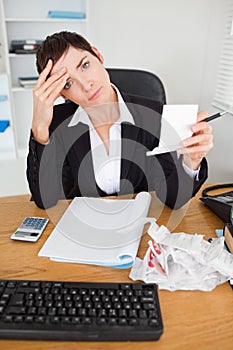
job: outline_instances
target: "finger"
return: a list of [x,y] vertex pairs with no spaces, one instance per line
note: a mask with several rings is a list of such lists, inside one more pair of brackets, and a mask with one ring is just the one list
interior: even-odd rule
[[35,86],[35,87],[39,87],[45,82],[47,77],[51,70],[53,65],[53,61],[50,59],[49,59],[44,69],[40,74],[38,78],[37,83]]
[[206,134],[198,134],[190,138],[184,140],[183,143],[184,147],[188,147],[192,146],[196,144],[205,143],[212,143],[213,141],[213,136],[212,134],[208,134],[204,133]]
[[53,85],[48,86],[48,88],[41,94],[40,99],[43,101],[47,100],[47,104],[50,104],[54,102],[56,98],[58,98],[60,95],[69,76],[67,73],[66,75],[61,77],[60,79],[55,81],[53,84]]
[[63,86],[63,88],[69,76],[67,72],[66,74],[66,69],[64,66],[60,71],[56,73],[52,76],[38,88],[34,87],[33,92],[36,97],[40,97],[42,100],[46,98],[51,92],[51,90],[56,89],[58,83],[59,84],[62,80],[64,84]]
[[195,156],[187,154],[184,154],[183,156],[183,160],[186,165],[189,166],[189,167],[194,169],[193,166],[194,165],[193,162],[198,162],[198,166],[196,163],[195,169],[197,170],[199,167],[202,160],[205,156],[207,154],[203,153],[201,153]]
[[194,133],[202,133],[211,134],[212,132],[212,127],[206,122],[199,122],[191,126],[191,131]]
[[208,117],[208,112],[206,111],[200,111],[197,115],[197,122],[201,122],[202,121]]
[[195,156],[195,158],[205,157],[207,153],[211,150],[213,146],[212,144],[207,144],[209,145],[202,145],[191,147],[179,149],[179,153],[184,155],[187,154],[193,157]]
[[[37,91],[38,89],[38,95],[39,95],[43,93],[51,86],[59,80],[68,73],[66,73],[67,69],[64,67],[63,66],[60,70],[51,76],[45,81],[40,85],[42,86],[36,87],[35,86],[34,91]],[[68,78],[67,76],[66,80]]]
[[64,79],[59,82],[58,83],[55,89],[51,90],[51,92],[49,96],[49,99],[53,101],[55,101],[55,99],[61,96],[61,93],[64,88],[65,83],[66,85],[67,79]]
[[206,149],[205,147],[199,146],[200,147],[190,148],[186,148],[179,151],[179,154],[186,155],[193,159],[202,158],[206,157],[207,153],[212,149],[210,148]]
[[213,147],[213,141],[210,141],[209,139],[209,141],[205,143],[201,143],[189,146],[190,147],[185,147],[181,148],[178,150],[180,154],[194,154],[200,157],[199,153],[200,154],[204,154],[204,157]]

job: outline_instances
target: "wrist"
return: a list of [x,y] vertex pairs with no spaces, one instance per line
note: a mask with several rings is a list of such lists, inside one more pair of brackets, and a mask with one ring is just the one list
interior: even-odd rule
[[202,158],[200,159],[193,159],[186,155],[184,155],[183,158],[183,163],[192,170],[195,171],[199,169],[200,167],[200,163],[201,165]]
[[48,143],[49,139],[49,131],[48,127],[33,127],[32,125],[32,135],[35,141],[37,141],[39,143],[44,144]]

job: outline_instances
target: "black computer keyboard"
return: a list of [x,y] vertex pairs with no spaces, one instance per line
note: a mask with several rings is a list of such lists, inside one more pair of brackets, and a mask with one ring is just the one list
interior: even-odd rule
[[156,284],[127,283],[105,283],[42,281],[10,280],[0,280],[0,339],[26,339],[49,340],[77,341],[145,341],[158,340],[163,331],[163,326]]

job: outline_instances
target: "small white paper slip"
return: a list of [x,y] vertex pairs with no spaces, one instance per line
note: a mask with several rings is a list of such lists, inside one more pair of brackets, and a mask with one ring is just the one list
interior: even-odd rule
[[160,146],[156,147],[151,151],[146,152],[147,156],[174,151],[183,146],[182,145],[182,141],[192,135],[192,133],[190,129],[191,125],[195,124],[197,120],[198,105],[163,105],[163,111],[161,121],[161,129],[159,145]]

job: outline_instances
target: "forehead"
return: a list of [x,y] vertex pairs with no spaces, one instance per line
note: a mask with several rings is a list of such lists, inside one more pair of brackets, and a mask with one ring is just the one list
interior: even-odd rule
[[71,47],[69,47],[69,48],[59,59],[54,65],[51,71],[51,74],[53,74],[60,70],[63,67],[70,67],[74,65],[77,66],[82,59],[90,54],[88,51],[85,51],[77,48]]

